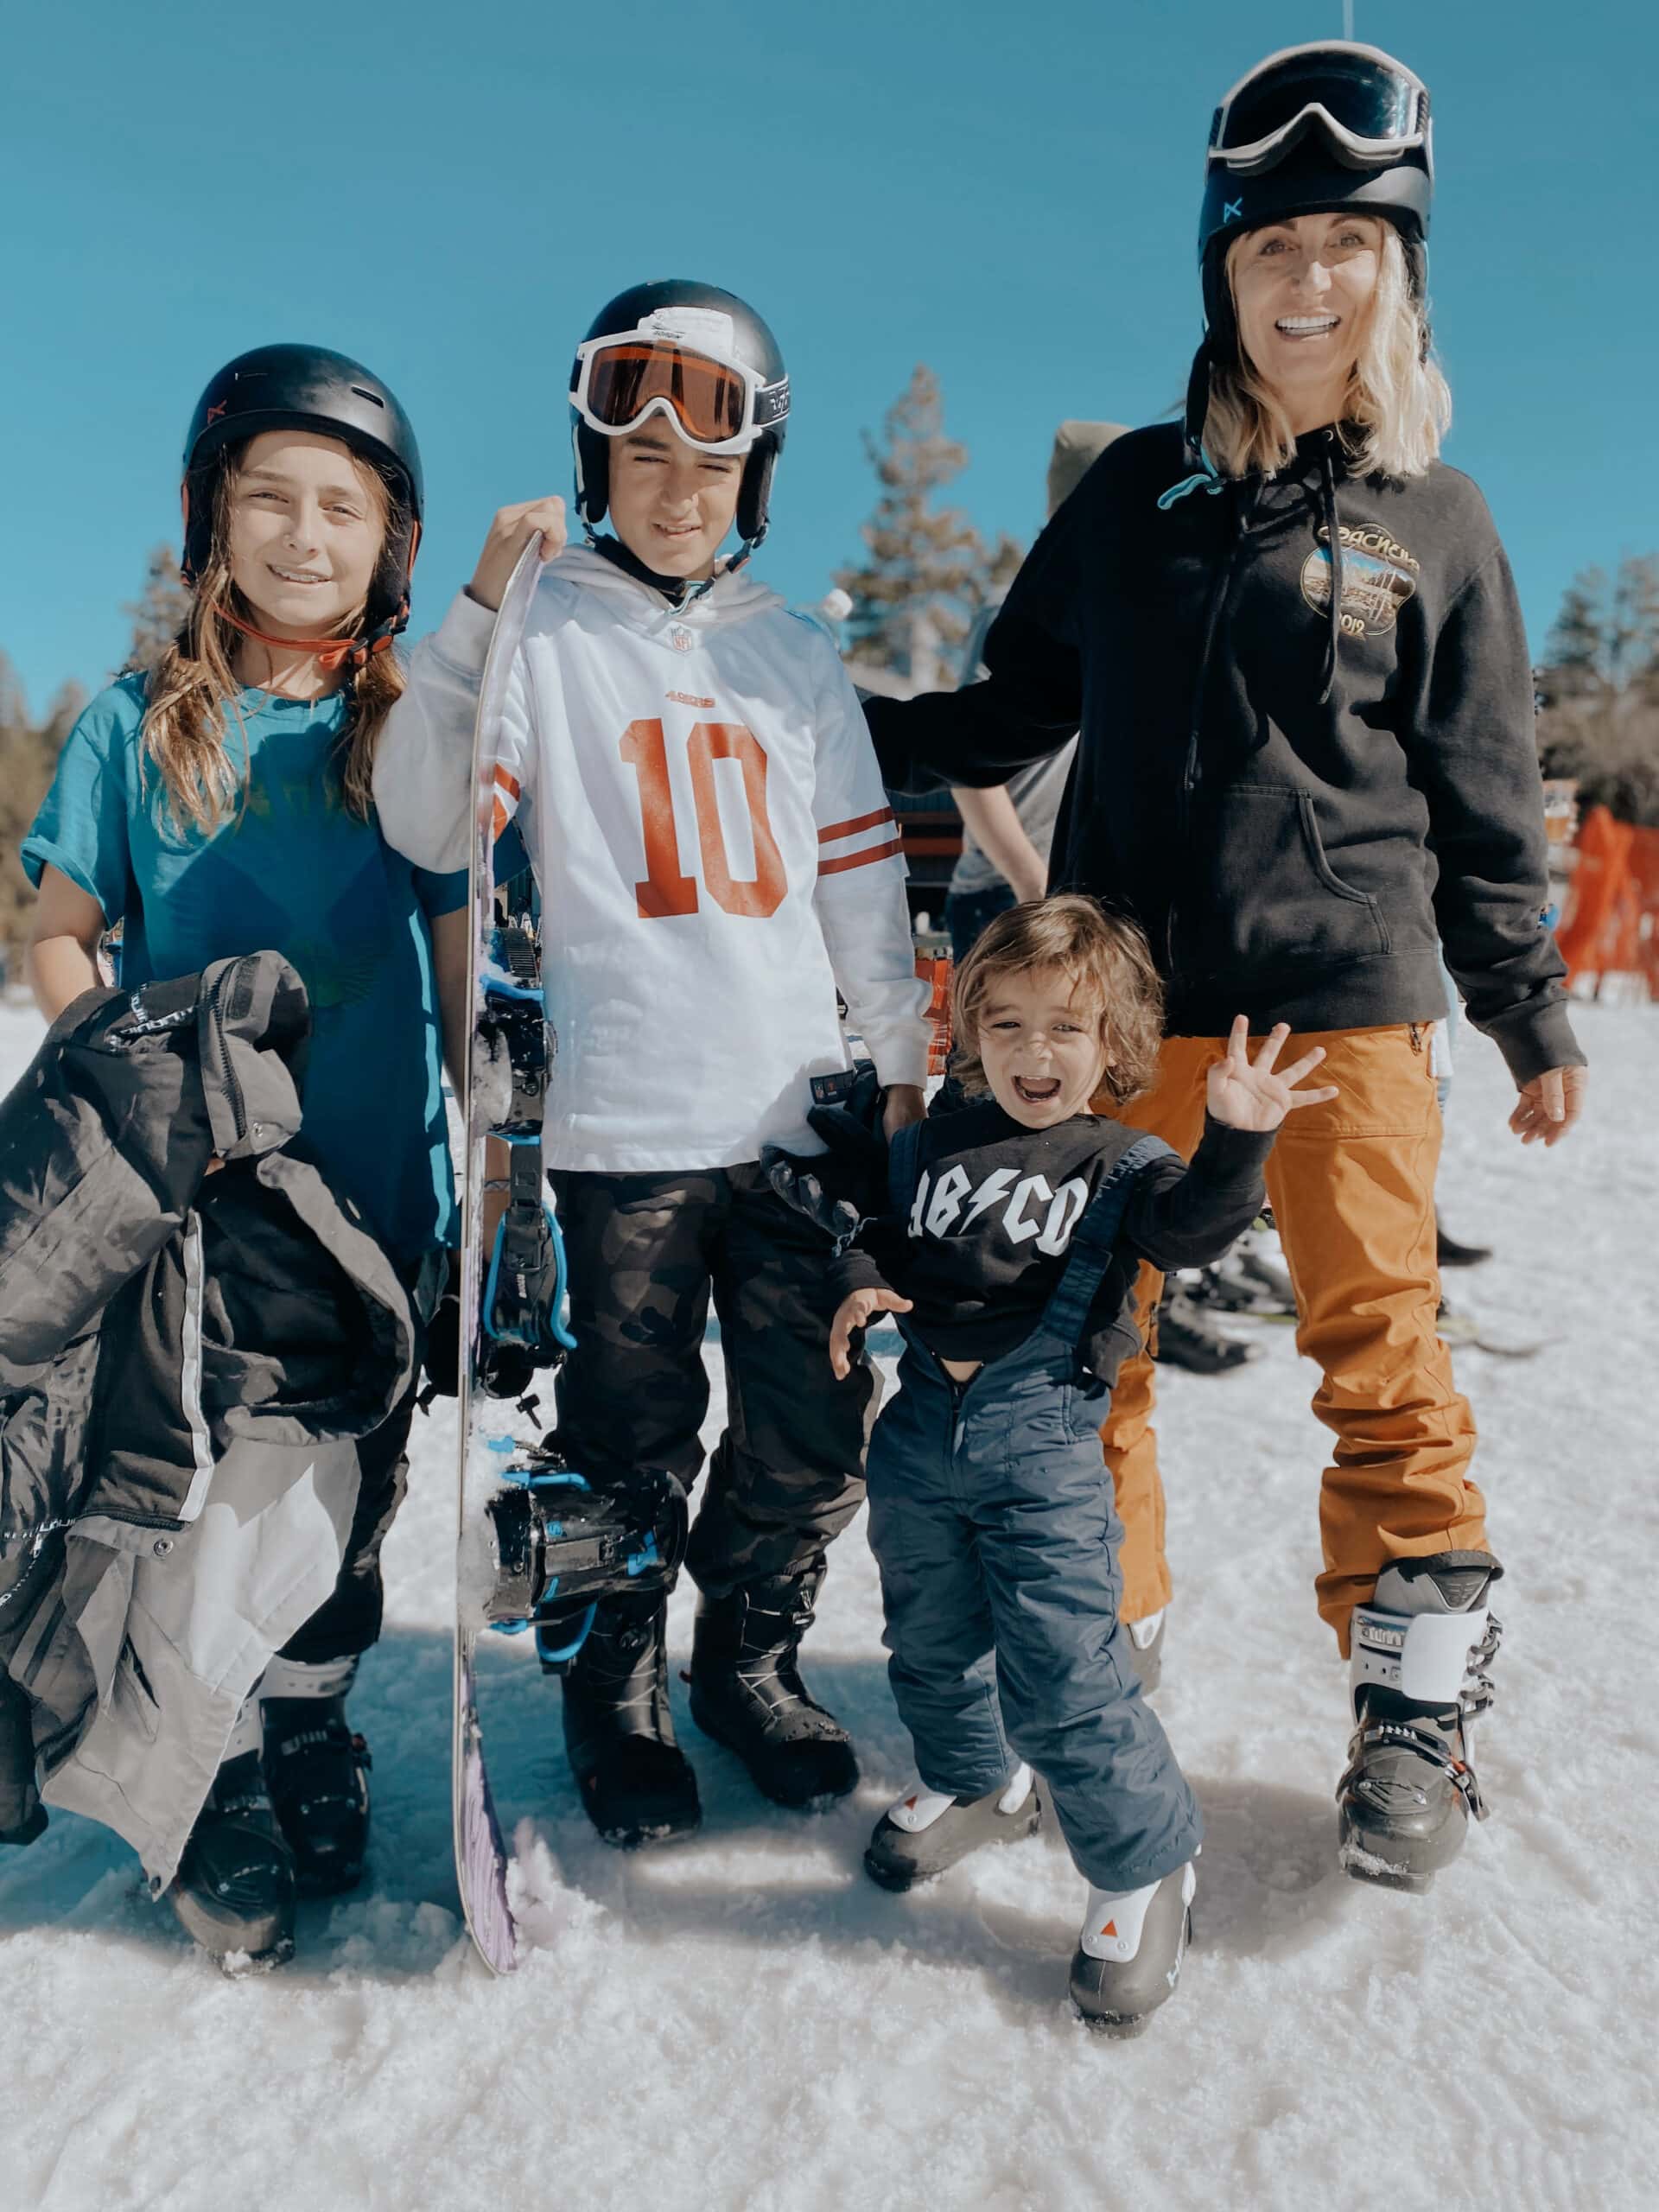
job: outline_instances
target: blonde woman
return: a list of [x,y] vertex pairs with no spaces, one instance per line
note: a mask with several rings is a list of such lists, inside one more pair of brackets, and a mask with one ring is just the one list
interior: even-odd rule
[[[124,985],[193,974],[224,957],[273,948],[300,969],[310,1000],[311,1033],[302,1088],[305,1142],[412,1281],[458,1234],[440,1080],[440,1034],[459,1046],[468,954],[466,876],[415,869],[382,842],[370,798],[370,772],[380,727],[404,684],[391,641],[404,626],[421,513],[421,468],[412,430],[390,389],[363,365],[318,347],[282,344],[244,354],[215,374],[198,403],[184,449],[185,574],[194,592],[182,629],[151,674],[125,674],[92,701],[73,729],[22,856],[40,892],[29,955],[35,997],[49,1020],[99,982],[99,938],[119,922]],[[359,1446],[361,1489],[337,1590],[268,1669],[260,1700],[250,1699],[185,1855],[174,1899],[187,1926],[211,1950],[282,1955],[291,1944],[294,1890],[342,1891],[359,1879],[368,1831],[367,1752],[344,1715],[357,1658],[380,1630],[380,1544],[402,1493],[412,1398]]]
[[[1478,490],[1438,459],[1450,397],[1430,348],[1424,282],[1432,169],[1427,88],[1376,48],[1336,42],[1275,54],[1227,94],[1212,124],[1200,242],[1206,326],[1183,426],[1154,426],[1116,441],[1039,539],[986,642],[987,680],[952,695],[868,707],[888,784],[995,782],[1082,734],[1051,863],[1051,887],[1095,893],[1147,930],[1168,1002],[1158,1078],[1133,1119],[1190,1156],[1204,1131],[1205,1085],[1239,1006],[1256,1034],[1288,1023],[1290,1056],[1321,1046],[1337,1098],[1294,1117],[1265,1173],[1299,1300],[1300,1347],[1324,1371],[1313,1407],[1338,1440],[1322,1484],[1319,1609],[1351,1658],[1356,1730],[1340,1792],[1342,1857],[1353,1874],[1421,1890],[1457,1851],[1478,1800],[1466,1723],[1489,1700],[1487,1590],[1498,1573],[1470,1466],[1476,1430],[1438,1334],[1433,1185],[1440,1137],[1429,1033],[1446,1006],[1435,949],[1441,939],[1471,1020],[1499,1044],[1519,1094],[1509,1125],[1522,1142],[1557,1142],[1580,1111],[1586,1082],[1545,909],[1545,843],[1527,645],[1508,563]],[[1123,1618],[1145,1622],[1169,1599],[1148,1359],[1125,1362],[1102,1437],[1125,1528]]]

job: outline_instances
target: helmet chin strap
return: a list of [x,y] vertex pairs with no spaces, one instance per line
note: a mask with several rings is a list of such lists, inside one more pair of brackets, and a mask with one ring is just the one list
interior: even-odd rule
[[389,648],[392,640],[389,632],[369,639],[353,637],[321,639],[297,639],[267,634],[238,615],[221,601],[213,611],[243,634],[269,647],[275,647],[315,658],[324,673],[334,673],[345,663],[355,669],[363,666],[372,654]]

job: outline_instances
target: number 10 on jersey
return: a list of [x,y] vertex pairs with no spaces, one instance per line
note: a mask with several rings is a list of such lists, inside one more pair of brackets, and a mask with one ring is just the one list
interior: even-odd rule
[[[740,723],[698,721],[687,740],[687,758],[694,802],[702,883],[718,907],[734,916],[766,918],[774,913],[788,892],[785,870],[766,812],[766,755],[750,729]],[[639,915],[644,919],[686,915],[699,911],[699,886],[696,877],[683,874],[663,721],[655,718],[632,721],[620,741],[620,756],[639,779],[646,875],[635,887]],[[715,763],[724,759],[738,762],[752,830],[756,874],[741,880],[733,875],[717,800]]]

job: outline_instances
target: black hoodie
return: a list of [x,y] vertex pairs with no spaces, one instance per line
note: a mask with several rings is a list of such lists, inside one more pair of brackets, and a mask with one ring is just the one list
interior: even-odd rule
[[[1300,1032],[1432,1020],[1445,1011],[1439,941],[1474,1020],[1499,1043],[1517,1083],[1582,1058],[1567,1020],[1562,963],[1545,925],[1546,852],[1529,653],[1510,572],[1481,494],[1467,478],[1440,463],[1411,481],[1349,477],[1333,431],[1310,433],[1280,478],[1192,478],[1176,425],[1122,436],[1100,458],[1037,541],[985,643],[986,680],[954,693],[865,704],[887,783],[904,790],[942,781],[985,786],[1058,748],[1080,724],[1083,741],[1051,856],[1051,888],[1087,892],[1141,921],[1167,984],[1169,1033],[1221,1036],[1241,1010],[1258,1032],[1281,1020]],[[1332,607],[1332,522],[1338,533],[1341,591]]]

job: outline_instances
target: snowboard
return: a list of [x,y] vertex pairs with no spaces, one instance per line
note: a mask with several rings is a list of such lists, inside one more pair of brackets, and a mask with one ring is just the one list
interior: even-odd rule
[[[540,1005],[538,943],[526,917],[504,943],[494,874],[495,845],[517,794],[509,778],[498,788],[498,737],[507,684],[540,574],[539,547],[533,540],[517,563],[498,612],[480,683],[472,758],[473,832],[468,866],[473,944],[467,1010],[458,1433],[457,1601],[454,1637],[452,1781],[455,1870],[465,1922],[480,1955],[493,1974],[508,1974],[518,1964],[518,1936],[509,1885],[510,1859],[491,1789],[478,1692],[477,1648],[481,1635],[498,1624],[490,1505],[537,1455],[535,1444],[519,1433],[534,1409],[527,1396],[515,1409],[496,1395],[487,1307],[499,1282],[503,1243],[485,1240],[486,1146],[528,1103],[511,1047],[516,1045],[531,1076],[539,1041],[543,1092],[555,1047]],[[511,1155],[515,1171],[510,1199],[522,1205],[530,1191],[543,1206],[538,1101],[530,1129],[519,1128]],[[526,1347],[526,1364],[549,1365],[564,1332],[555,1306],[543,1325],[556,1332],[551,1345]]]

